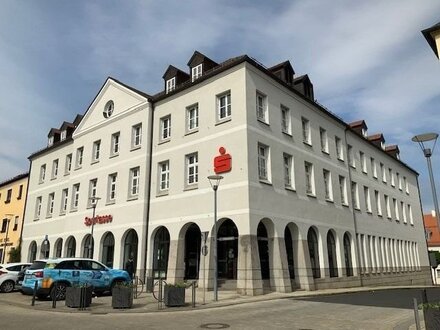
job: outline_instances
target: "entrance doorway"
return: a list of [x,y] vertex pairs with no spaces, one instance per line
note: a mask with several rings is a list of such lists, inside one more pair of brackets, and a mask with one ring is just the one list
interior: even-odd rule
[[134,257],[133,258],[134,263],[135,267],[137,264],[138,242],[138,236],[135,230],[131,229],[127,232],[124,243],[124,245],[123,264],[124,268],[130,256]]
[[167,275],[168,261],[170,240],[170,236],[168,230],[164,227],[160,227],[156,233],[154,240],[153,263],[153,278],[162,278],[166,279]]
[[200,254],[201,242],[201,232],[199,228],[196,224],[192,224],[187,230],[185,236],[185,279],[198,279],[199,277]]
[[226,219],[218,229],[218,241],[217,245],[218,261],[218,279],[237,279],[237,271],[238,249],[238,231],[236,226],[232,220]]
[[108,267],[113,268],[114,250],[114,245],[115,243],[113,234],[109,232],[104,236],[102,248],[102,263],[103,263]]
[[259,255],[260,259],[261,275],[262,279],[270,279],[269,254],[268,236],[267,231],[265,225],[261,222],[260,222],[257,229],[257,236]]

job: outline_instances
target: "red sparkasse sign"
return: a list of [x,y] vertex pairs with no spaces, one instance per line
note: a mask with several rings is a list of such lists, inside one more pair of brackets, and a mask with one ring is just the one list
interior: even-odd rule
[[85,217],[84,223],[86,226],[90,226],[93,224],[91,223],[98,224],[111,223],[113,218],[112,215],[104,215],[102,216],[96,216],[93,218]]
[[231,171],[231,163],[232,159],[231,155],[226,153],[226,149],[224,147],[220,147],[219,150],[220,155],[215,157],[214,160],[214,172],[217,174],[223,173]]

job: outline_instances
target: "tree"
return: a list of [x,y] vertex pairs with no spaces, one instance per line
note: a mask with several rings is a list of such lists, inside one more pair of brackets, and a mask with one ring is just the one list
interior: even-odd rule
[[21,260],[21,244],[17,247],[12,247],[9,252],[9,262],[20,262]]

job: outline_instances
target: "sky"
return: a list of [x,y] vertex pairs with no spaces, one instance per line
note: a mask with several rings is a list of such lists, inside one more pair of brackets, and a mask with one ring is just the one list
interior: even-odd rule
[[[434,208],[425,158],[418,145],[410,141],[415,134],[440,131],[440,64],[420,31],[440,22],[440,0],[372,0],[364,1],[342,0],[270,0],[187,0],[183,1],[115,0],[0,0],[0,182],[27,171],[29,167],[28,155],[46,146],[49,129],[60,126],[63,121],[73,121],[75,115],[84,113],[109,75],[151,95],[163,90],[162,76],[169,64],[187,71],[187,62],[196,49],[217,62],[243,54],[249,55],[268,67],[289,59],[298,75],[308,74],[314,85],[315,99],[349,123],[362,118],[367,122],[369,134],[383,132],[387,144],[399,144],[401,159],[420,174],[419,181],[424,212]],[[432,157],[436,187],[440,190],[440,145]]]

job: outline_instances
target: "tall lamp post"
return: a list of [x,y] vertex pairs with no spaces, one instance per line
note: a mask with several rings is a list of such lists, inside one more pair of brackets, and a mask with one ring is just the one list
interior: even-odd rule
[[2,264],[3,264],[5,259],[7,246],[8,238],[9,224],[10,226],[11,217],[15,216],[12,214],[5,214],[5,216],[7,220],[6,234],[4,244],[4,246],[2,258]]
[[210,183],[210,184],[214,191],[214,245],[213,249],[214,263],[214,301],[218,301],[218,295],[217,278],[218,274],[217,255],[217,192],[220,182],[223,178],[223,176],[216,175],[212,175],[207,177]]
[[[435,133],[427,133],[423,134],[417,135],[412,138],[412,142],[417,142],[422,150],[427,161],[429,174],[434,204],[435,211],[436,215],[438,228],[440,229],[440,215],[438,201],[436,191],[435,183],[433,174],[431,161],[431,157],[434,151],[437,140],[439,134]],[[433,140],[432,144],[432,148],[425,147],[425,142],[428,142]]]
[[94,237],[93,239],[94,232],[95,216],[96,208],[98,201],[102,198],[94,196],[93,197],[89,197],[93,210],[92,220],[91,231],[91,235],[89,245],[89,258],[91,259],[93,258],[94,250]]

